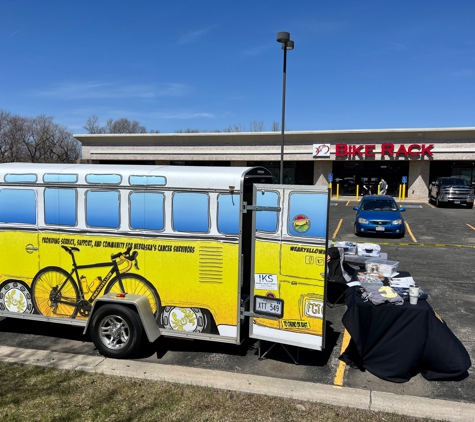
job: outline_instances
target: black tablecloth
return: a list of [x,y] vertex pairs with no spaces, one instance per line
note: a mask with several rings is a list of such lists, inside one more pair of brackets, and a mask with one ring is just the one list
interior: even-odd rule
[[425,300],[419,300],[417,305],[412,305],[407,301],[402,305],[387,304],[377,305],[363,301],[359,295],[360,287],[352,287],[347,290],[346,297],[347,310],[341,320],[351,336],[350,344],[340,359],[363,370],[365,369],[381,379],[394,382],[405,382],[418,373],[428,380],[460,380],[466,378],[471,364],[470,357],[463,345],[440,317]]

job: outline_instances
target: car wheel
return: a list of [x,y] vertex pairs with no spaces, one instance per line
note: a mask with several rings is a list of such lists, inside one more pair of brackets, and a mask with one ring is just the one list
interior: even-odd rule
[[473,207],[473,203],[467,203],[467,207],[468,209],[472,209]]
[[360,236],[360,233],[358,232],[356,224],[354,226],[354,233],[356,236]]

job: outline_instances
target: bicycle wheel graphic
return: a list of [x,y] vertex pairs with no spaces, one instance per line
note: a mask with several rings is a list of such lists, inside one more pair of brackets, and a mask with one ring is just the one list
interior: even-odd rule
[[33,281],[32,286],[32,295],[35,308],[39,314],[52,317],[75,318],[77,311],[77,303],[79,299],[78,289],[74,281],[66,271],[58,267],[46,267],[38,272]]
[[148,299],[155,317],[158,321],[160,308],[160,299],[155,289],[150,282],[140,275],[134,274],[125,274],[120,277],[120,281],[118,276],[111,280],[104,293],[124,293],[142,295],[147,297]]

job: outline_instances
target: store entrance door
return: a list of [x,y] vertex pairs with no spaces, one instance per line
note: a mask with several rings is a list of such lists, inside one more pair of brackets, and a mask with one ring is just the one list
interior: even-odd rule
[[339,185],[339,194],[345,196],[352,196],[356,195],[356,187],[358,186],[360,196],[363,191],[363,184],[372,189],[371,194],[377,194],[377,189],[381,178],[384,178],[388,184],[387,194],[393,196],[397,196],[403,175],[408,177],[409,169],[409,161],[400,161],[396,162],[392,161],[334,161],[332,170],[334,177],[334,182],[332,187],[334,195],[336,192],[336,186]]

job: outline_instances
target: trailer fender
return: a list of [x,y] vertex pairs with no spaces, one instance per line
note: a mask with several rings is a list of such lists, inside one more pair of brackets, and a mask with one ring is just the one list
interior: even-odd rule
[[114,304],[126,306],[136,310],[138,314],[145,332],[149,341],[150,342],[154,342],[161,334],[149,302],[145,296],[133,294],[124,294],[124,296],[114,293],[108,293],[101,297],[96,299],[91,310],[87,323],[82,334],[86,334],[89,328],[89,324],[95,312],[101,307],[106,304]]

